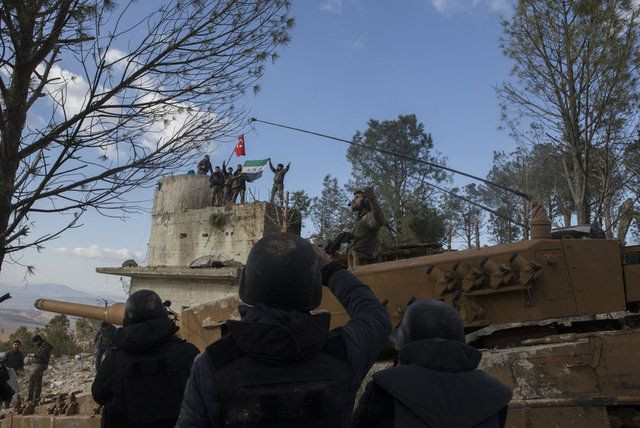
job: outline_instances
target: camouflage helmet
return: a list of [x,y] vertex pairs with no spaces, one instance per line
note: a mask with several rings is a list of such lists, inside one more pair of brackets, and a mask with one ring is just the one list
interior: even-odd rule
[[449,305],[440,301],[434,300],[422,300],[414,302],[408,306],[399,326],[392,334],[390,338],[394,348],[400,350],[409,343],[416,340],[434,338],[453,340],[464,343],[466,342],[463,324],[457,311]]
[[262,238],[253,247],[250,252],[245,266],[242,272],[239,287],[239,296],[242,301],[251,305],[260,304],[287,310],[309,311],[319,306],[322,295],[321,273],[317,264],[315,250],[311,244],[297,235],[286,233],[277,233]]

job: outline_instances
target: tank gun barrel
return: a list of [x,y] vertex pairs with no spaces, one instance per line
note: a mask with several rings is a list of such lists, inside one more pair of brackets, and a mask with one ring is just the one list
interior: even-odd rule
[[115,325],[122,325],[124,317],[124,303],[118,302],[106,307],[74,303],[49,299],[37,299],[34,303],[35,307],[40,310],[92,319],[100,320]]
[[439,169],[464,176],[484,183],[489,185],[512,193],[527,200],[531,200],[532,196],[526,193],[472,174],[443,165],[415,158],[388,150],[369,146],[364,144],[316,132],[277,123],[267,121],[252,117],[249,121],[256,122],[300,132],[318,136],[324,138],[346,143],[350,145],[361,147],[365,149],[375,151],[398,158],[427,165]]

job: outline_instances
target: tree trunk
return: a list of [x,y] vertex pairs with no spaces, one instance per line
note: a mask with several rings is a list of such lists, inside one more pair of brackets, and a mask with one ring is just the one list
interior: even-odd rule
[[474,225],[475,229],[474,231],[475,235],[475,244],[476,248],[480,248],[480,236],[479,221],[476,221]]

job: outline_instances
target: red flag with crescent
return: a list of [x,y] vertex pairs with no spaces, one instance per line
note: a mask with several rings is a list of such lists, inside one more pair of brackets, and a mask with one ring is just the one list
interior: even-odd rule
[[243,134],[239,136],[235,149],[234,148],[236,156],[245,156],[245,143],[244,136]]

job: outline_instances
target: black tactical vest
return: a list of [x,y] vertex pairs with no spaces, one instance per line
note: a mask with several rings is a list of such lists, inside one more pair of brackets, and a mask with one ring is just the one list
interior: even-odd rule
[[[121,355],[120,350],[114,349],[115,363],[124,384],[124,396],[112,404],[113,409],[108,409],[119,413],[125,413],[127,424],[147,424],[144,426],[174,426],[180,411],[180,406],[186,380],[184,370],[180,361],[181,346],[183,341],[175,340],[167,343],[161,348],[142,354],[133,354]],[[117,419],[117,414],[111,416]]]
[[327,344],[321,353],[307,359],[293,363],[278,365],[267,364],[248,357],[240,350],[231,336],[227,336],[207,347],[206,353],[215,370],[215,381],[219,391],[222,407],[223,427],[332,427],[341,425],[340,414],[347,396],[349,372],[345,354],[334,350],[342,348],[330,342],[343,340],[338,336],[327,340]]

